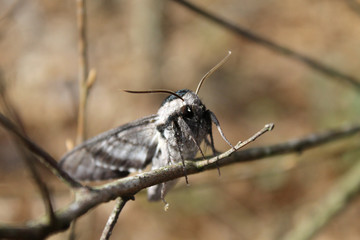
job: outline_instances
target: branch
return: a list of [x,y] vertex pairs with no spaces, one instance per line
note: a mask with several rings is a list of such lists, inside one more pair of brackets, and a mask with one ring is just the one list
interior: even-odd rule
[[360,16],[360,5],[358,1],[354,0],[347,0],[347,3],[350,9],[356,13],[356,14]]
[[187,1],[183,0],[172,0],[195,12],[206,18],[239,35],[253,42],[269,49],[275,52],[286,56],[293,59],[301,62],[312,69],[322,73],[327,76],[341,81],[346,82],[354,87],[360,92],[360,80],[354,77],[341,72],[333,68],[323,64],[309,57],[297,52],[293,50],[282,46],[267,39],[263,38],[263,37],[238,26],[230,22],[225,20],[220,17],[208,12],[193,4]]
[[86,126],[86,121],[85,114],[88,95],[91,88],[96,78],[96,71],[92,68],[89,73],[88,70],[87,44],[86,31],[86,0],[77,0],[77,15],[78,35],[79,73],[78,79],[79,83],[80,100],[79,102],[78,123],[77,130],[76,143],[79,144],[83,142],[86,137],[86,132],[85,134]]
[[[42,197],[45,207],[45,209],[51,223],[53,223],[56,221],[50,193],[49,189],[40,176],[35,166],[35,162],[37,162],[36,157],[27,150],[20,141],[15,141],[15,145],[18,150],[23,158],[24,161]],[[0,71],[0,105],[5,113],[15,122],[18,127],[21,134],[26,136],[25,128],[21,119],[18,113],[11,103],[8,99],[6,92],[6,85],[5,80]]]
[[87,92],[86,81],[88,69],[87,49],[86,32],[86,0],[77,0],[77,15],[78,37],[79,71],[78,75],[79,89],[79,95],[80,97],[78,115],[77,131],[76,140],[76,144],[79,144],[84,141],[85,137],[86,122],[85,121],[85,110],[87,99]]
[[358,196],[360,183],[360,163],[358,162],[343,176],[341,177],[335,185],[325,197],[317,203],[313,211],[294,225],[294,229],[287,234],[283,239],[286,240],[305,240],[312,239],[322,228],[328,224],[333,217],[344,209],[353,198]]
[[34,180],[39,191],[45,206],[45,209],[51,224],[55,224],[56,219],[53,206],[51,199],[51,193],[48,187],[42,179],[35,166],[36,158],[35,156],[34,156],[25,149],[24,146],[17,142],[17,148],[23,157],[24,161],[25,161],[26,165],[30,171],[31,175]]
[[41,163],[51,170],[57,177],[64,180],[67,184],[73,188],[77,188],[82,187],[82,184],[78,182],[71,177],[64,171],[59,167],[57,161],[48,153],[22,133],[12,122],[1,113],[0,114],[0,124],[18,139],[23,145],[27,149],[34,154],[38,156],[43,160]]
[[[290,140],[283,143],[278,144],[269,146],[261,147],[256,147],[245,150],[238,152],[227,158],[219,158],[217,163],[219,166],[223,166],[232,164],[236,162],[246,162],[274,156],[279,155],[291,153],[300,153],[306,150],[317,147],[326,143],[335,141],[345,137],[351,136],[360,132],[360,125],[355,125],[327,131],[326,132],[308,135],[308,136],[303,138]],[[197,162],[200,165],[204,164],[204,168],[214,168],[214,165],[208,166],[201,162]],[[207,160],[210,162],[214,161],[219,157],[217,156]]]
[[236,144],[234,148],[230,149],[227,151],[219,155],[212,158],[205,161],[197,162],[199,163],[198,166],[199,168],[204,166],[205,167],[211,164],[219,164],[219,160],[229,157],[232,154],[238,150],[244,147],[250,143],[254,141],[259,137],[268,131],[272,131],[274,128],[274,124],[272,123],[268,124],[266,124],[263,129],[262,129],[244,142],[240,141]]
[[[77,15],[78,37],[78,44],[79,66],[79,74],[78,78],[79,86],[79,103],[77,125],[76,143],[77,145],[83,142],[86,138],[86,117],[85,117],[87,101],[89,92],[95,80],[96,76],[96,72],[92,69],[88,75],[88,58],[87,49],[86,26],[86,0],[77,0]],[[69,237],[69,240],[73,240],[76,238],[75,235],[76,221],[73,221],[72,226]]]
[[22,2],[23,1],[17,1],[13,2],[11,6],[6,9],[0,16],[0,22],[1,22],[5,19],[11,17],[9,16],[13,16],[20,6]]
[[[16,226],[0,225],[0,236],[7,238],[43,238],[51,234],[64,230],[69,227],[71,221],[85,214],[86,212],[100,204],[113,200],[119,197],[131,197],[141,190],[153,185],[179,178],[184,176],[183,163],[179,163],[157,169],[114,181],[110,183],[93,188],[80,188],[76,189],[76,198],[73,202],[61,210],[56,211],[55,214],[57,220],[55,225],[51,225],[48,221],[41,219],[24,226]],[[278,155],[295,152],[299,152],[353,135],[360,132],[360,125],[338,129],[316,134],[312,134],[306,137],[299,139],[295,139],[282,143],[274,145],[262,147],[257,147],[234,153],[230,156],[222,158],[222,155],[211,158],[207,160],[197,161],[185,161],[186,174],[193,174],[238,162],[245,162]]]
[[111,215],[109,217],[102,234],[100,238],[100,240],[106,240],[110,239],[113,229],[114,228],[120,213],[127,202],[131,198],[121,198],[121,197],[117,199],[116,204]]

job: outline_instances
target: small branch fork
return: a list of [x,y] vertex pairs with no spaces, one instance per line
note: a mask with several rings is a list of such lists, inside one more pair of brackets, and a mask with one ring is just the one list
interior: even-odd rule
[[111,215],[109,217],[102,234],[100,238],[100,240],[106,240],[110,239],[113,229],[114,228],[120,213],[127,202],[127,201],[131,199],[134,200],[134,198],[121,198],[121,197],[116,200],[116,204],[113,210]]
[[[130,198],[141,190],[153,185],[172,180],[184,176],[183,163],[176,164],[114,181],[104,185],[93,188],[87,187],[80,187],[79,183],[72,179],[55,166],[53,166],[53,159],[47,153],[25,136],[22,136],[8,119],[0,113],[0,124],[16,136],[21,143],[31,152],[44,159],[47,166],[61,178],[67,182],[71,182],[70,186],[75,189],[76,197],[74,201],[62,209],[54,212],[56,220],[56,222],[51,222],[43,218],[32,222],[23,226],[13,226],[0,224],[0,236],[5,238],[14,239],[24,238],[33,239],[40,239],[57,232],[65,230],[73,220],[85,214],[86,212],[100,204],[119,198]],[[240,142],[233,148],[224,153],[209,159],[200,161],[186,161],[185,167],[188,175],[193,174],[238,162],[250,161],[286,153],[303,151],[313,147],[345,137],[353,135],[360,132],[360,125],[333,130],[318,134],[313,134],[303,138],[291,140],[283,143],[269,146],[252,148],[238,152],[236,150],[248,144],[273,128],[273,124],[268,124],[261,130],[244,142]],[[112,219],[116,219],[117,211],[121,211],[122,207],[115,211]],[[125,204],[125,201],[116,205]],[[115,220],[109,220],[111,223]],[[50,165],[47,161],[51,161]]]
[[[259,131],[251,137],[245,141],[239,141],[234,147],[223,153],[217,156],[211,158],[207,160],[207,162],[205,166],[209,164],[218,163],[219,160],[228,157],[236,151],[244,147],[250,143],[254,141],[259,137],[269,131],[272,131],[274,128],[274,124],[272,123],[264,125],[264,128]],[[199,163],[198,167],[204,166],[204,164],[203,163]]]

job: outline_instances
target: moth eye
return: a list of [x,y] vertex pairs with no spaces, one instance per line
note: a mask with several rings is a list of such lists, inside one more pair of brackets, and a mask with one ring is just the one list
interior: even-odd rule
[[188,119],[192,118],[194,114],[193,113],[192,109],[187,105],[185,107],[184,105],[181,109],[183,117]]

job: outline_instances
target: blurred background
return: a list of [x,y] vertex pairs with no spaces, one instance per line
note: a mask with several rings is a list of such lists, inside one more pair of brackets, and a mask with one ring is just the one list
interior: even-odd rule
[[[231,50],[232,54],[228,62],[205,82],[199,94],[206,106],[216,114],[228,139],[234,144],[249,137],[268,123],[275,122],[275,129],[250,145],[263,146],[358,122],[360,111],[360,95],[351,85],[330,78],[294,60],[245,39],[185,8],[174,1],[140,0],[124,1],[108,0],[104,1],[87,1],[87,26],[89,67],[97,70],[97,78],[89,96],[86,116],[88,121],[87,135],[91,137],[109,129],[156,112],[165,96],[160,94],[139,95],[124,93],[120,89],[144,90],[158,88],[177,90],[185,88],[194,90],[202,76]],[[249,163],[237,164],[222,168],[220,178],[216,170],[190,176],[190,187],[181,179],[175,189],[168,194],[169,212],[164,212],[162,203],[147,203],[145,191],[136,195],[136,201],[129,202],[121,214],[113,233],[113,239],[278,239],[292,229],[296,220],[309,213],[309,208],[326,194],[333,185],[359,158],[359,135],[297,154],[284,155]],[[78,102],[78,66],[76,14],[76,1],[48,1],[44,0],[26,1],[0,0],[0,61],[1,81],[5,82],[7,95],[20,115],[29,136],[58,160],[66,151],[65,140],[75,139]],[[359,76],[360,15],[357,1],[311,0],[227,1],[211,0],[207,1],[191,0],[197,5],[231,22],[278,44],[301,53],[351,76]],[[0,221],[4,223],[17,223],[40,217],[44,214],[43,204],[31,177],[7,133],[0,128]],[[352,203],[317,235],[314,239],[358,239],[360,235],[358,223],[360,200]],[[100,206],[80,218],[77,225],[77,239],[98,239],[114,204],[108,203]],[[64,206],[73,199],[69,189],[43,168],[42,173],[53,193],[53,199],[57,208]],[[228,147],[214,130],[216,148],[224,152]],[[48,239],[66,239],[69,232],[53,235]]]

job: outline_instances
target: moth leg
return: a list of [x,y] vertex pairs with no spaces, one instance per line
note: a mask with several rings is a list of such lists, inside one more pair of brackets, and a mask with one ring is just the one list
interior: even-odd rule
[[234,147],[228,140],[225,136],[221,128],[220,124],[218,120],[213,112],[209,111],[210,116],[211,120],[216,126],[221,136],[225,142],[235,150],[237,150]]
[[[234,146],[231,144],[225,136],[222,130],[219,122],[214,113],[210,111],[208,111],[210,116],[211,121],[215,124],[221,136],[227,144],[233,148],[235,150]],[[210,139],[211,142],[210,142],[212,149],[214,155],[218,153],[215,149],[212,131],[211,129],[209,133]],[[221,176],[221,173],[218,161],[216,161],[217,171],[218,169],[218,175]]]
[[177,180],[173,180],[166,182],[155,185],[147,188],[148,198],[149,201],[157,201],[161,200],[165,203],[163,204],[167,204],[167,202],[165,199],[165,197],[169,190],[173,188],[177,182]]
[[[205,158],[205,156],[201,148],[200,147],[199,143],[197,142],[192,132],[192,131],[186,122],[180,117],[178,119],[179,122],[181,121],[182,125],[189,134],[190,137],[193,141],[200,152],[203,158],[204,160]],[[179,123],[176,124],[179,128],[180,129]]]
[[211,128],[210,131],[208,135],[210,139],[210,142],[206,137],[205,139],[205,143],[209,146],[211,147],[213,154],[214,155],[218,154],[219,152],[215,149],[213,135]]
[[179,122],[173,121],[173,125],[175,130],[175,134],[176,144],[178,148],[180,155],[183,167],[183,169],[185,177],[186,184],[189,184],[187,173],[185,166],[185,162],[181,151],[181,145],[180,147],[181,141],[181,129],[178,123]]
[[164,208],[165,211],[167,211],[169,207],[169,203],[165,200],[165,196],[167,191],[166,187],[166,183],[162,183],[161,186],[161,199],[165,205]]
[[[210,142],[207,138],[206,136],[205,141],[205,143],[209,146],[211,146],[213,154],[214,155],[215,155],[220,152],[216,151],[215,147],[214,146],[214,142],[213,138],[212,131],[210,131],[209,136],[210,138]],[[220,168],[217,160],[215,163],[217,167],[219,177],[220,175],[221,177],[221,173]]]

